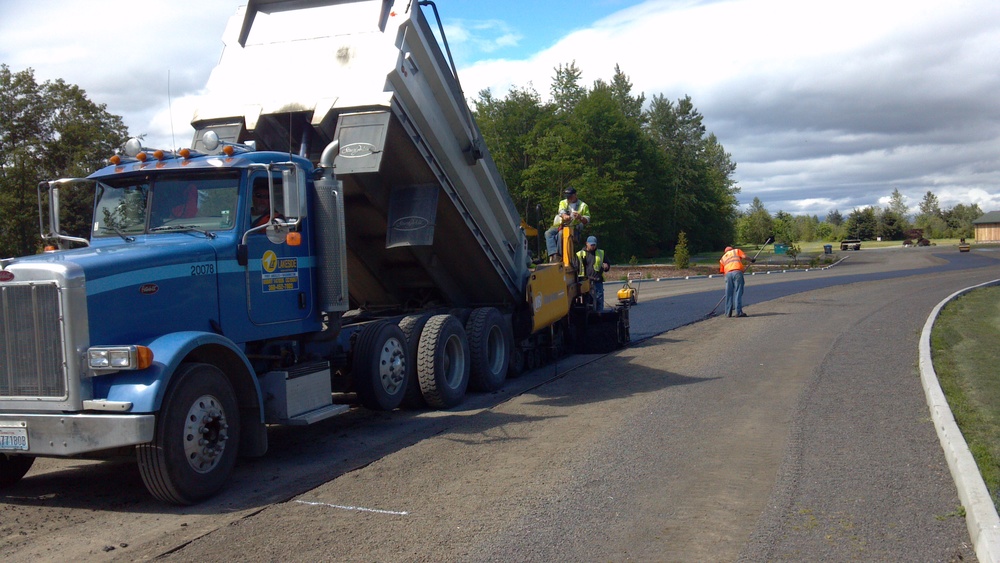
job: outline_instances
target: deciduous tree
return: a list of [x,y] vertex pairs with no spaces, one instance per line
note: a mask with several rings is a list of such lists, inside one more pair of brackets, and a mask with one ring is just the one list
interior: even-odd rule
[[[82,177],[103,165],[104,160],[123,144],[128,135],[127,129],[120,117],[107,112],[105,105],[92,102],[80,88],[60,80],[38,84],[31,69],[13,73],[7,65],[0,64],[0,256],[17,256],[37,252],[39,243],[38,233],[37,184],[43,180],[67,177]],[[63,217],[62,228],[68,234],[84,237],[88,235],[93,198],[93,191],[78,189],[64,192],[62,202]]]

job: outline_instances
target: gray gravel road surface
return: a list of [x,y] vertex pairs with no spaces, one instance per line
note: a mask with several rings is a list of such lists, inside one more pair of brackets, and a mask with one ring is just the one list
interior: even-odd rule
[[0,497],[0,546],[7,560],[368,561],[975,561],[954,488],[925,405],[916,368],[918,334],[932,306],[955,290],[1000,277],[1000,254],[914,251],[860,252],[843,265],[826,271],[753,277],[747,281],[747,319],[714,318],[697,323],[720,297],[718,279],[646,285],[632,316],[636,345],[609,356],[578,356],[512,380],[499,393],[473,395],[459,408],[441,412],[353,413],[310,428],[272,430],[272,450],[264,459],[242,462],[224,494],[194,508],[165,507],[147,498],[132,465],[42,460],[14,492]]

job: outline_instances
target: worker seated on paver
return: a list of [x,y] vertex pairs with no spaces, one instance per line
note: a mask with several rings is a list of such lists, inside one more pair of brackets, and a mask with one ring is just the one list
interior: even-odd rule
[[559,230],[564,227],[573,229],[574,240],[578,240],[580,230],[590,222],[590,213],[587,204],[578,198],[576,188],[568,187],[564,192],[566,198],[560,201],[557,212],[552,225],[545,233],[546,246],[550,261],[555,262],[560,261]]

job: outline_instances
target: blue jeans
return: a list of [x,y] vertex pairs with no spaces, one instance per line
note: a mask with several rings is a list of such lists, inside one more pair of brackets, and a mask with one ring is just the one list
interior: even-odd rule
[[742,271],[737,270],[726,273],[725,311],[728,316],[732,314],[739,315],[743,313],[742,306],[742,300],[744,288],[744,276]]
[[558,253],[558,245],[559,227],[555,226],[548,229],[545,233],[545,238],[547,253],[550,256]]
[[604,307],[604,291],[603,282],[597,282],[591,281],[591,294],[594,300],[597,312],[603,311]]

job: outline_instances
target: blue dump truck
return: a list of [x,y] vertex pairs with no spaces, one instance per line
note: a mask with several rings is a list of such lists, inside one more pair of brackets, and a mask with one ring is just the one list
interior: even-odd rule
[[[0,259],[0,488],[15,487],[38,457],[108,458],[134,454],[149,493],[166,503],[193,504],[222,490],[239,456],[262,456],[268,448],[268,425],[309,425],[362,405],[371,409],[448,408],[460,404],[467,390],[498,390],[508,376],[584,345],[591,351],[611,350],[628,342],[628,306],[597,312],[566,251],[564,263],[532,264],[521,221],[463,97],[454,66],[437,41],[419,3],[385,1],[251,1],[229,22],[225,50],[192,123],[195,132],[190,149],[164,152],[132,140],[100,170],[85,178],[43,182],[38,189],[42,237],[55,249],[32,257]],[[89,237],[74,237],[61,232],[59,194],[70,189],[94,190],[93,217]]]

